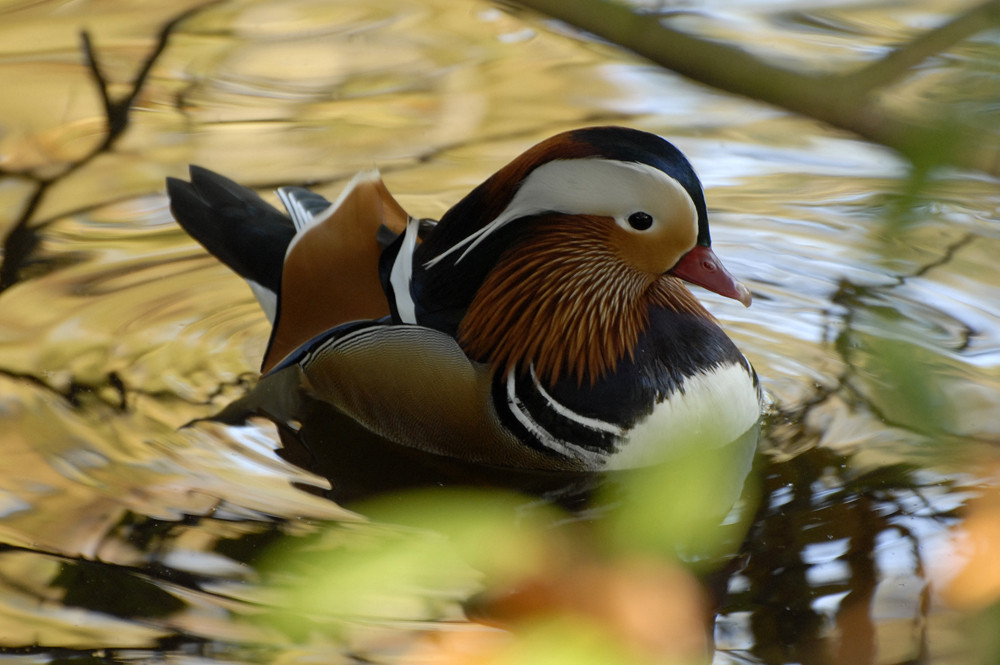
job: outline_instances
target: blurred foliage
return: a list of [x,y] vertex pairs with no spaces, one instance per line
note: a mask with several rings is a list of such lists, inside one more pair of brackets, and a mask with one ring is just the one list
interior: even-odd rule
[[[510,630],[510,639],[492,641],[473,659],[446,662],[545,663],[623,663],[704,662],[710,653],[711,616],[708,592],[697,581],[694,572],[708,574],[732,559],[745,537],[753,501],[737,493],[748,470],[744,455],[729,450],[698,450],[667,464],[609,477],[590,506],[577,514],[566,513],[543,500],[506,492],[452,488],[430,489],[391,494],[354,507],[373,521],[368,525],[336,526],[309,540],[290,540],[273,549],[264,568],[271,583],[284,589],[277,604],[290,609],[266,620],[281,626],[295,639],[309,639],[302,616],[371,621],[400,621],[450,617],[460,605],[473,619]],[[434,647],[438,654],[457,647],[452,640]],[[719,524],[730,513],[725,528]]]
[[[922,436],[937,463],[960,470],[980,480],[980,492],[964,508],[960,524],[952,530],[953,557],[948,567],[940,566],[935,575],[942,583],[944,603],[966,615],[961,627],[970,647],[966,657],[983,664],[1000,662],[1000,640],[996,629],[1000,624],[1000,569],[996,564],[1000,551],[1000,478],[995,441],[978,441],[962,434],[963,394],[951,389],[950,363],[936,341],[907,323],[898,310],[858,298],[846,318],[855,324],[864,318],[865,324],[841,337],[840,350],[849,367],[865,377],[868,384],[866,402],[883,421]],[[920,226],[935,207],[935,182],[933,166],[952,161],[949,153],[957,142],[927,145],[915,155],[910,174],[885,210],[882,256],[888,264],[906,243],[907,234]],[[951,259],[972,238],[965,238],[946,250],[939,261],[925,266],[913,276],[920,276]],[[973,105],[980,112],[965,119],[977,123],[994,110],[983,105],[981,96]],[[998,80],[993,75],[989,87],[995,88]],[[899,285],[909,277],[900,276]]]
[[873,401],[879,405],[885,419],[904,428],[933,437],[944,432],[953,431],[954,408],[941,383],[934,353],[915,343],[895,336],[892,324],[887,322],[883,331],[884,336],[869,336],[862,339],[861,350],[867,359],[865,370],[872,385]]

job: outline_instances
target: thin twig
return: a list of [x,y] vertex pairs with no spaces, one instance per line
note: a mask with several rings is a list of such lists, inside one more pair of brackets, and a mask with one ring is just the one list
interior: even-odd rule
[[87,67],[101,96],[105,113],[107,130],[103,141],[93,149],[79,159],[69,164],[55,176],[36,179],[36,185],[20,215],[4,239],[0,267],[0,293],[19,282],[22,270],[28,263],[39,241],[33,218],[52,185],[87,165],[99,155],[109,151],[127,128],[130,118],[129,114],[148,77],[159,57],[164,51],[173,32],[180,23],[211,5],[217,4],[220,0],[211,0],[203,4],[187,9],[165,23],[158,34],[155,46],[142,63],[128,93],[118,101],[111,99],[108,82],[101,69],[91,38],[86,31],[81,33],[81,46]]
[[111,133],[110,126],[110,119],[114,113],[114,104],[110,97],[108,82],[101,69],[88,31],[85,30],[80,33],[82,48],[86,61],[87,66],[97,85],[98,91],[100,93],[109,127],[109,133]]

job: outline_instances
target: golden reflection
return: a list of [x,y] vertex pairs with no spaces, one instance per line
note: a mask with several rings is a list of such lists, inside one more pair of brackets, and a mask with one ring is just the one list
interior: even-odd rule
[[[708,502],[731,503],[748,461],[716,476],[678,464],[679,480],[653,476],[637,488],[639,510],[592,528],[545,502],[499,501],[508,513],[527,505],[549,522],[510,531],[495,503],[458,502],[464,512],[408,494],[382,522],[369,522],[320,495],[353,491],[285,461],[275,449],[291,437],[260,419],[241,427],[194,421],[216,413],[251,387],[269,329],[248,288],[175,227],[166,208],[162,179],[199,163],[261,188],[307,183],[331,197],[356,170],[378,166],[406,209],[433,218],[525,146],[565,128],[615,122],[674,136],[705,181],[716,251],[755,291],[750,312],[699,292],[751,359],[773,399],[757,516],[729,515],[730,538],[754,518],[743,569],[722,581],[719,644],[749,658],[805,661],[834,643],[827,626],[853,626],[870,636],[891,623],[875,613],[877,575],[921,585],[924,560],[937,552],[923,541],[948,524],[962,495],[934,472],[903,473],[928,446],[908,416],[925,425],[941,392],[951,406],[953,444],[976,448],[996,439],[1000,389],[997,199],[995,182],[946,172],[908,199],[905,166],[891,154],[800,119],[713,92],[531,15],[472,0],[99,2],[42,0],[5,5],[0,34],[0,232],[5,237],[0,313],[0,539],[0,648],[36,650],[161,649],[167,653],[258,661],[272,656],[388,660],[399,653],[468,663],[470,651],[505,663],[563,657],[552,645],[573,648],[574,663],[621,661],[623,640],[636,660],[697,659],[709,642],[692,627],[710,600],[685,568],[656,554],[662,538],[689,531],[714,553],[716,531],[687,528]],[[959,4],[916,1],[900,5],[746,7],[685,19],[693,29],[821,69],[866,61]],[[997,586],[985,571],[995,547],[993,492],[971,506],[965,532],[976,547],[952,588],[955,605],[990,608]],[[333,558],[306,560],[328,577],[279,566],[275,574],[323,619],[298,625],[285,597],[261,583],[260,557],[285,536],[305,549],[329,544]],[[166,22],[193,8],[167,38],[112,145],[94,153],[108,136],[102,97],[80,47],[80,30],[88,30],[112,102],[125,99]],[[485,572],[500,580],[479,608],[538,610],[511,618],[511,635],[470,624],[460,603],[480,586]],[[951,62],[941,59],[888,100],[917,109],[949,91]],[[912,626],[932,626],[933,654],[950,627],[934,600],[920,598],[894,606]],[[879,632],[878,653],[913,655],[926,645],[926,633],[899,630]],[[407,502],[423,516],[462,512],[452,524],[389,526]],[[904,368],[919,357],[944,377],[927,392]],[[911,546],[916,570],[892,570],[883,543]],[[565,521],[593,533],[585,541],[557,535],[546,525]],[[983,95],[975,74],[956,90],[971,105]],[[902,203],[910,213],[904,226],[882,224]],[[315,591],[344,592],[331,607]],[[981,46],[956,50],[957,59],[976,57]],[[843,593],[853,593],[848,611],[836,609]]]

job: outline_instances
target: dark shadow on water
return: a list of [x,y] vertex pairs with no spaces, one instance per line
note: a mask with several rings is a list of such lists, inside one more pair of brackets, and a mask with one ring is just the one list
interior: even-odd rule
[[310,400],[298,423],[302,425],[296,432],[280,422],[278,428],[283,447],[278,453],[289,461],[329,480],[332,487],[323,494],[343,507],[349,507],[361,500],[404,490],[431,487],[465,487],[506,489],[545,499],[571,512],[584,508],[589,497],[602,481],[602,474],[571,472],[552,472],[499,468],[432,454],[390,442],[372,433],[327,405]]
[[927,662],[929,618],[934,610],[926,564],[928,539],[939,538],[959,520],[954,482],[908,464],[891,465],[864,472],[854,471],[852,456],[817,446],[781,460],[765,457],[758,461],[763,498],[742,549],[743,565],[729,580],[729,590],[719,609],[721,624],[741,632],[749,662],[827,664],[884,662],[880,652],[906,653],[905,662]]

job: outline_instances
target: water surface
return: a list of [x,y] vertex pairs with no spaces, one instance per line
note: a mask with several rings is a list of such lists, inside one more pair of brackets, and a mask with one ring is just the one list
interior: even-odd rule
[[[257,560],[273,541],[324,533],[336,543],[370,543],[393,532],[309,491],[326,481],[274,454],[281,441],[273,424],[181,426],[213,414],[252,386],[269,329],[248,288],[172,223],[162,181],[198,163],[265,192],[280,184],[309,184],[332,198],[356,170],[379,165],[388,185],[412,215],[434,217],[525,147],[562,129],[597,123],[625,124],[665,135],[688,155],[705,184],[716,251],[755,294],[752,309],[698,292],[756,367],[773,403],[757,465],[761,500],[741,557],[724,575],[715,628],[716,662],[947,662],[962,657],[956,616],[935,594],[935,572],[957,567],[950,530],[983,479],[963,463],[1000,438],[1000,236],[997,182],[970,172],[938,173],[915,198],[906,198],[910,170],[895,154],[804,119],[699,86],[534,16],[475,2],[381,0],[365,3],[303,1],[111,5],[49,1],[6,3],[0,23],[0,75],[9,93],[0,102],[0,230],[7,238],[0,306],[0,439],[6,459],[0,479],[0,647],[46,660],[92,656],[225,658],[238,662],[319,657],[399,662],[426,630],[480,630],[458,608],[475,587],[474,576],[436,579],[433,591],[405,593],[363,617],[346,610],[306,636],[260,617],[279,613],[281,603],[262,582]],[[905,5],[779,2],[701,9],[685,19],[692,28],[804,67],[834,68],[865,62],[963,5],[914,1]],[[87,30],[113,100],[128,95],[141,65],[163,45],[110,146],[101,96],[81,53],[80,30]],[[974,45],[966,44],[893,93],[902,102],[931,98]],[[916,373],[900,376],[898,356]]]

